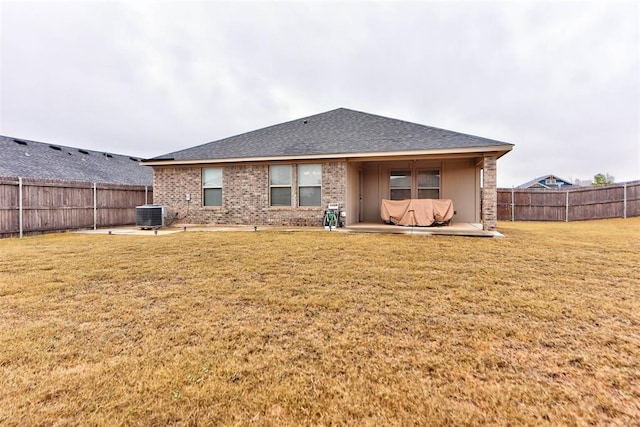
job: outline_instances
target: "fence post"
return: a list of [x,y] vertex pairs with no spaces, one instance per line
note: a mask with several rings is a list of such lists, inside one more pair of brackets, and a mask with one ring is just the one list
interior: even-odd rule
[[148,203],[148,186],[145,185],[145,205],[149,204]]
[[19,238],[23,238],[23,186],[22,177],[18,177],[19,194],[18,194],[19,216]]
[[627,217],[627,184],[625,181],[623,188],[624,188],[623,205],[623,218],[626,219]]
[[565,216],[565,222],[568,222],[569,220],[569,191],[567,191],[566,194],[566,199]]
[[515,220],[515,209],[514,192],[514,188],[512,185],[511,194],[511,221],[514,222]]
[[93,186],[93,229],[96,230],[97,228],[97,185],[94,181]]

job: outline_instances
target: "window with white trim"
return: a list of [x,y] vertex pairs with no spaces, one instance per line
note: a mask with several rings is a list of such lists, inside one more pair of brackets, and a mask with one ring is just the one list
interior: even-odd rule
[[417,170],[417,199],[439,199],[440,195],[440,172],[436,169],[432,169],[428,170]]
[[421,199],[440,199],[440,169],[407,169],[405,170],[394,170],[390,171],[389,180],[389,198],[392,200],[401,200],[414,198]]
[[297,166],[298,172],[298,202],[299,206],[321,206],[322,173],[322,164],[301,164]]
[[270,206],[291,206],[292,174],[292,165],[269,165],[269,172],[270,194]]
[[411,170],[401,170],[397,171],[390,171],[390,200],[401,200],[408,199],[412,198],[412,177]]
[[202,171],[203,193],[203,206],[222,206],[222,189],[223,185],[222,178],[222,168],[218,167],[219,168],[203,168]]

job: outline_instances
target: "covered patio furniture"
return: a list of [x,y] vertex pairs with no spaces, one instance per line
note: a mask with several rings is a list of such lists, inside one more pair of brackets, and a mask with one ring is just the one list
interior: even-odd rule
[[383,199],[381,203],[381,217],[383,221],[397,225],[408,226],[420,226],[445,225],[449,223],[453,216],[454,211],[452,200],[448,199],[417,199],[391,200]]

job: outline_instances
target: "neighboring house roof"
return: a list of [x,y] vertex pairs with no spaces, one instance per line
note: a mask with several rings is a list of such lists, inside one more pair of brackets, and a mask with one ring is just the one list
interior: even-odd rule
[[568,181],[561,178],[555,175],[545,175],[540,177],[539,177],[518,186],[517,188],[521,188],[524,189],[529,188],[552,189],[556,189],[569,186],[573,186],[573,184]]
[[139,164],[140,159],[133,157],[39,142],[4,136],[0,136],[0,176],[9,176],[66,180],[121,184],[146,185],[153,185],[153,169]]
[[291,158],[346,157],[360,155],[409,154],[439,152],[498,151],[501,155],[511,150],[512,144],[376,115],[356,111],[344,108],[338,109],[291,121],[152,158],[143,162],[147,164],[166,164],[216,159],[222,161]]

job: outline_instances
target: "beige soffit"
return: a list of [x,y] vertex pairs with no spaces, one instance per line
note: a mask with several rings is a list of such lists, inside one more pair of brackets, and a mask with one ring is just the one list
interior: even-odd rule
[[209,163],[234,163],[251,162],[284,161],[349,158],[385,158],[419,156],[423,156],[466,154],[476,153],[481,154],[498,152],[502,155],[511,150],[514,145],[499,145],[495,146],[469,147],[464,148],[452,149],[419,150],[409,151],[377,152],[347,153],[298,155],[280,156],[248,157],[213,159],[175,160],[170,159],[144,160],[140,163],[146,166],[181,165],[206,164]]

